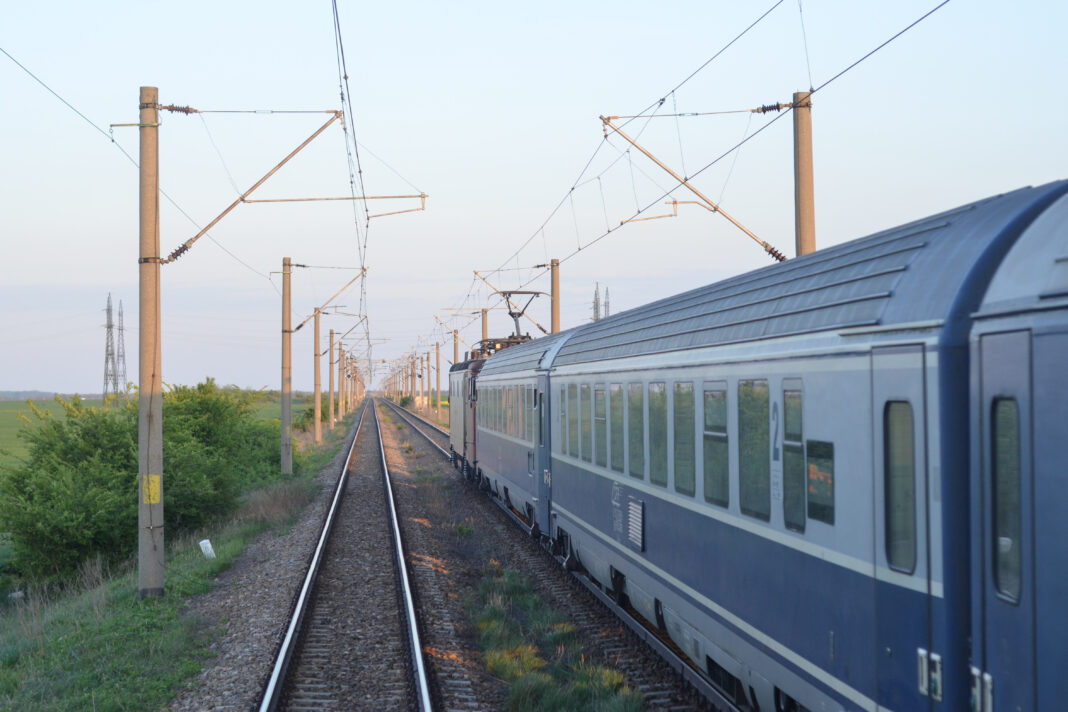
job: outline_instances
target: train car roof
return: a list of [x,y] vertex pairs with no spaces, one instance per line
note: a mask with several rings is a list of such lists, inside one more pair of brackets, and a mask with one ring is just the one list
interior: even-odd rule
[[[498,352],[489,358],[480,373],[481,376],[488,376],[497,373],[510,373],[541,368],[547,368],[551,363],[557,347],[568,339],[575,329],[573,329],[515,345]],[[550,357],[544,364],[542,363],[546,356]]]
[[[648,304],[571,330],[551,366],[558,366],[855,327],[890,326],[900,324],[965,321],[978,306],[997,265],[1024,228],[1068,190],[1068,180],[1037,187],[1029,187],[969,204],[955,209]],[[532,352],[544,353],[541,339],[493,356],[483,374],[501,357],[500,371],[510,370],[502,358],[534,357]]]
[[462,361],[453,364],[449,369],[450,373],[459,371],[463,371],[467,370],[474,364],[478,363],[480,359],[470,359]]
[[1058,305],[1063,307],[1068,300],[1068,195],[1060,198],[1031,223],[1008,252],[990,283],[979,311],[985,314]]

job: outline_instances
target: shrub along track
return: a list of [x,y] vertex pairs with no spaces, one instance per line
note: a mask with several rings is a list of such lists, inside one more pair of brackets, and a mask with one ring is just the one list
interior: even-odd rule
[[[393,412],[393,427],[384,427],[388,458],[395,473],[394,459],[406,461],[411,481],[408,487],[395,487],[413,574],[422,601],[431,586],[443,587],[444,593],[433,594],[444,604],[440,627],[457,630],[467,647],[453,655],[430,642],[437,624],[425,631],[424,647],[429,666],[453,669],[456,664],[472,673],[479,667],[477,633],[462,602],[473,592],[491,560],[498,562],[501,568],[518,570],[544,602],[574,624],[590,660],[622,673],[629,687],[642,693],[648,709],[693,710],[713,709],[711,703],[701,696],[572,576],[563,570],[534,540],[524,536],[503,510],[463,478],[438,451],[427,443],[423,435],[412,432],[412,425]],[[421,424],[419,429],[441,446],[447,447],[447,437]],[[502,708],[501,698],[478,698],[492,709]],[[391,437],[400,443],[391,449]]]

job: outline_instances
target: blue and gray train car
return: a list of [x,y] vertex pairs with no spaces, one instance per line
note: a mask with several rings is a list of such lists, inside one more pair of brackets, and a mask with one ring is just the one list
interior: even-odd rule
[[477,398],[474,432],[479,457],[472,473],[529,527],[672,640],[724,695],[743,708],[767,710],[1055,710],[1068,705],[1068,454],[1068,181],[1015,191],[692,291],[503,351],[486,361],[467,399]]

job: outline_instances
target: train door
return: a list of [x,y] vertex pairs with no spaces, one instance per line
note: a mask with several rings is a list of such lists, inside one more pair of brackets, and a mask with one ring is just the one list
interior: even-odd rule
[[475,371],[473,368],[467,371],[463,382],[467,406],[464,410],[464,421],[463,425],[464,441],[464,450],[463,454],[468,470],[466,474],[477,475],[477,464],[476,439],[478,396],[476,385]]
[[873,498],[875,591],[875,664],[877,703],[881,708],[900,710],[930,710],[932,700],[941,700],[941,657],[929,650],[931,641],[928,500],[926,441],[925,357],[922,344],[872,349],[873,464],[875,473]]
[[537,522],[541,532],[545,534],[550,534],[549,515],[551,504],[551,458],[550,435],[551,423],[549,411],[549,380],[547,375],[538,375],[534,394],[534,412],[536,417],[534,437],[535,447],[535,488],[538,500]]
[[982,629],[975,642],[981,649],[974,651],[972,675],[973,710],[1008,712],[1035,710],[1035,629],[1034,608],[1032,440],[1031,331],[982,335],[980,342],[979,446],[981,467],[980,520],[972,534],[981,540],[982,562],[972,574],[982,595],[979,602]]

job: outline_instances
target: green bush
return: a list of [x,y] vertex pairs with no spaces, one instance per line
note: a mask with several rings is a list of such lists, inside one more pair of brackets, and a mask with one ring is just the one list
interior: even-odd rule
[[[77,396],[69,402],[61,401],[65,415],[57,418],[34,406],[35,422],[28,423],[19,434],[30,450],[26,461],[0,468],[0,531],[10,534],[13,570],[30,578],[63,579],[73,574],[84,560],[97,555],[111,562],[129,557],[135,551],[137,538],[138,405],[135,399],[122,408],[87,408]],[[196,386],[171,388],[163,398],[163,464],[164,524],[169,537],[198,528],[235,508],[239,494],[249,486],[278,478],[278,425],[255,420],[250,413],[251,398],[237,389],[221,389],[210,379]]]
[[[315,417],[314,412],[314,395],[310,399],[310,404],[294,419],[294,428],[304,431],[307,431],[313,427]],[[320,394],[320,422],[324,423],[328,421],[330,416],[328,394]]]

